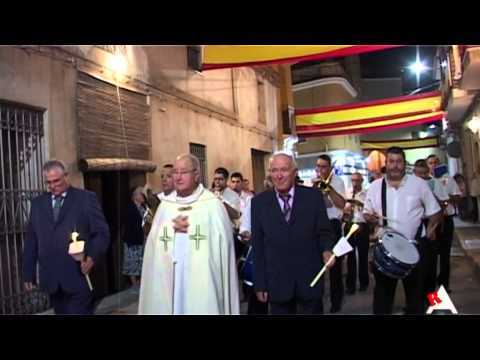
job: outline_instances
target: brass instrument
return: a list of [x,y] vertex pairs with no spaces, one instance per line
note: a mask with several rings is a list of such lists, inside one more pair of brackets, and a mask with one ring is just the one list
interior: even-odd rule
[[355,199],[347,199],[346,201],[350,203],[351,203],[352,207],[352,208],[359,207],[361,210],[364,206],[364,203],[359,200]]
[[328,193],[330,190],[330,184],[334,170],[333,166],[329,175],[325,181],[323,178],[317,178],[313,180],[313,187],[316,188],[320,189],[320,192],[321,190],[323,194],[328,194]]

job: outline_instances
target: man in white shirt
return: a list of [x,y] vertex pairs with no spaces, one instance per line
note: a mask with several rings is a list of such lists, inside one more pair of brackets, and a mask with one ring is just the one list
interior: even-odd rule
[[[373,224],[381,224],[380,219],[384,216],[383,223],[399,233],[409,240],[418,239],[417,234],[424,217],[429,219],[427,231],[427,238],[435,240],[435,229],[438,225],[441,218],[441,209],[426,182],[413,175],[407,175],[405,171],[406,163],[404,151],[397,147],[387,149],[386,166],[386,177],[373,182],[367,192],[364,210],[364,219]],[[392,314],[397,280],[386,275],[374,266],[373,271],[375,282],[373,305],[373,314]],[[418,264],[403,281],[406,297],[406,314],[424,314],[423,307],[421,275]],[[382,187],[385,181],[385,200],[386,210],[382,206]],[[420,251],[420,262],[423,257]]]
[[231,189],[237,193],[237,194],[240,198],[240,210],[242,214],[243,214],[248,202],[253,196],[253,194],[245,192],[243,189],[243,177],[241,173],[239,172],[233,172],[230,178],[231,188]]
[[[422,269],[423,293],[424,304],[426,308],[429,306],[427,295],[435,291],[436,289],[437,270],[439,247],[439,240],[442,232],[441,225],[437,226],[436,231],[437,241],[430,241],[426,236],[426,229],[428,225],[428,220],[423,220],[424,225],[421,230],[421,239],[419,243],[419,246],[423,255],[421,265]],[[443,209],[445,209],[445,203],[449,198],[444,188],[438,179],[430,176],[430,171],[426,161],[424,159],[420,159],[415,162],[414,169],[414,174],[418,177],[426,181],[438,202],[439,206]]]
[[237,193],[228,187],[227,183],[229,176],[229,171],[221,166],[214,171],[213,186],[212,192],[221,200],[225,207],[229,216],[232,225],[232,229],[234,236],[235,252],[237,260],[241,254],[241,244],[237,238],[238,236],[239,225],[241,214],[241,200]]
[[358,291],[366,291],[369,283],[368,262],[369,238],[369,228],[362,214],[366,196],[366,191],[362,189],[363,182],[363,178],[361,174],[357,172],[351,175],[352,187],[347,191],[346,195],[347,201],[344,210],[344,219],[345,223],[344,234],[348,232],[353,224],[359,225],[359,230],[351,237],[350,242],[355,249],[347,255],[347,265],[346,290],[347,294],[354,294],[356,290],[357,266],[357,258],[356,253],[358,249],[358,270],[360,287]]
[[255,194],[254,191],[250,190],[250,184],[248,179],[244,178],[243,179],[242,190],[246,193],[252,196],[256,195]]
[[[341,221],[343,214],[343,210],[345,206],[345,185],[341,178],[334,175],[330,157],[324,153],[317,158],[316,166],[317,180],[315,184],[322,192],[328,216],[334,235],[334,244],[340,239],[342,235]],[[344,291],[342,273],[342,257],[336,259],[335,265],[331,268],[329,273],[330,277],[330,289],[331,307],[330,312],[335,313],[340,311],[342,306]]]
[[157,196],[158,200],[161,202],[163,198],[171,194],[174,190],[173,169],[174,165],[172,164],[165,164],[162,169],[161,172],[161,176],[162,192],[158,193]]
[[[450,255],[454,230],[454,225],[453,218],[455,215],[455,205],[459,202],[461,194],[457,184],[452,177],[447,174],[439,178],[439,180],[449,197],[444,214],[444,223],[441,236],[439,240],[440,272],[437,281],[439,285],[443,285],[448,292],[451,292],[449,285],[450,275]],[[434,176],[434,170],[440,163],[439,158],[435,155],[431,155],[427,158],[427,162],[431,176]]]

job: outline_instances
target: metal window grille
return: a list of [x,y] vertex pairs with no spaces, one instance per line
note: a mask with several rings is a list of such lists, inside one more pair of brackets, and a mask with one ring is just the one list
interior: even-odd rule
[[0,229],[0,314],[28,314],[43,311],[48,308],[48,298],[45,293],[38,292],[26,293],[23,286],[22,271],[22,250],[30,209],[30,201],[44,191],[41,169],[44,158],[44,141],[43,110],[0,100]]
[[203,145],[198,144],[190,143],[190,153],[198,158],[200,162],[201,174],[201,181],[204,186],[208,188],[209,188],[207,178],[206,149],[207,148]]

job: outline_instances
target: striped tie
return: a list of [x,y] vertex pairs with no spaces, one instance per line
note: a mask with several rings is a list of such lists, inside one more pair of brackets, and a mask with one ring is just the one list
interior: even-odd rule
[[289,202],[291,195],[289,194],[280,194],[280,197],[283,202],[283,209],[282,211],[286,221],[288,222],[290,217],[291,209]]
[[53,211],[54,221],[56,222],[58,219],[59,214],[62,206],[63,198],[62,196],[55,196],[54,198]]

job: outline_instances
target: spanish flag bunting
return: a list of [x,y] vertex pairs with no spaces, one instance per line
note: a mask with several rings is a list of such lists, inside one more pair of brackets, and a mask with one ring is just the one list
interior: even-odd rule
[[337,57],[341,57],[398,47],[403,45],[204,45],[203,49],[202,70],[207,70],[245,66],[278,64],[283,63],[295,63],[305,61],[322,60]]
[[439,143],[439,138],[436,136],[417,139],[402,139],[383,141],[361,141],[361,146],[362,150],[382,150],[387,149],[393,146],[399,147],[405,149],[412,149],[432,147],[438,147]]
[[431,92],[422,94],[403,96],[381,100],[362,102],[336,106],[308,109],[302,109],[295,111],[297,135],[303,137],[312,137],[380,132],[433,122],[441,121],[445,114],[441,109],[441,96],[439,92]]

